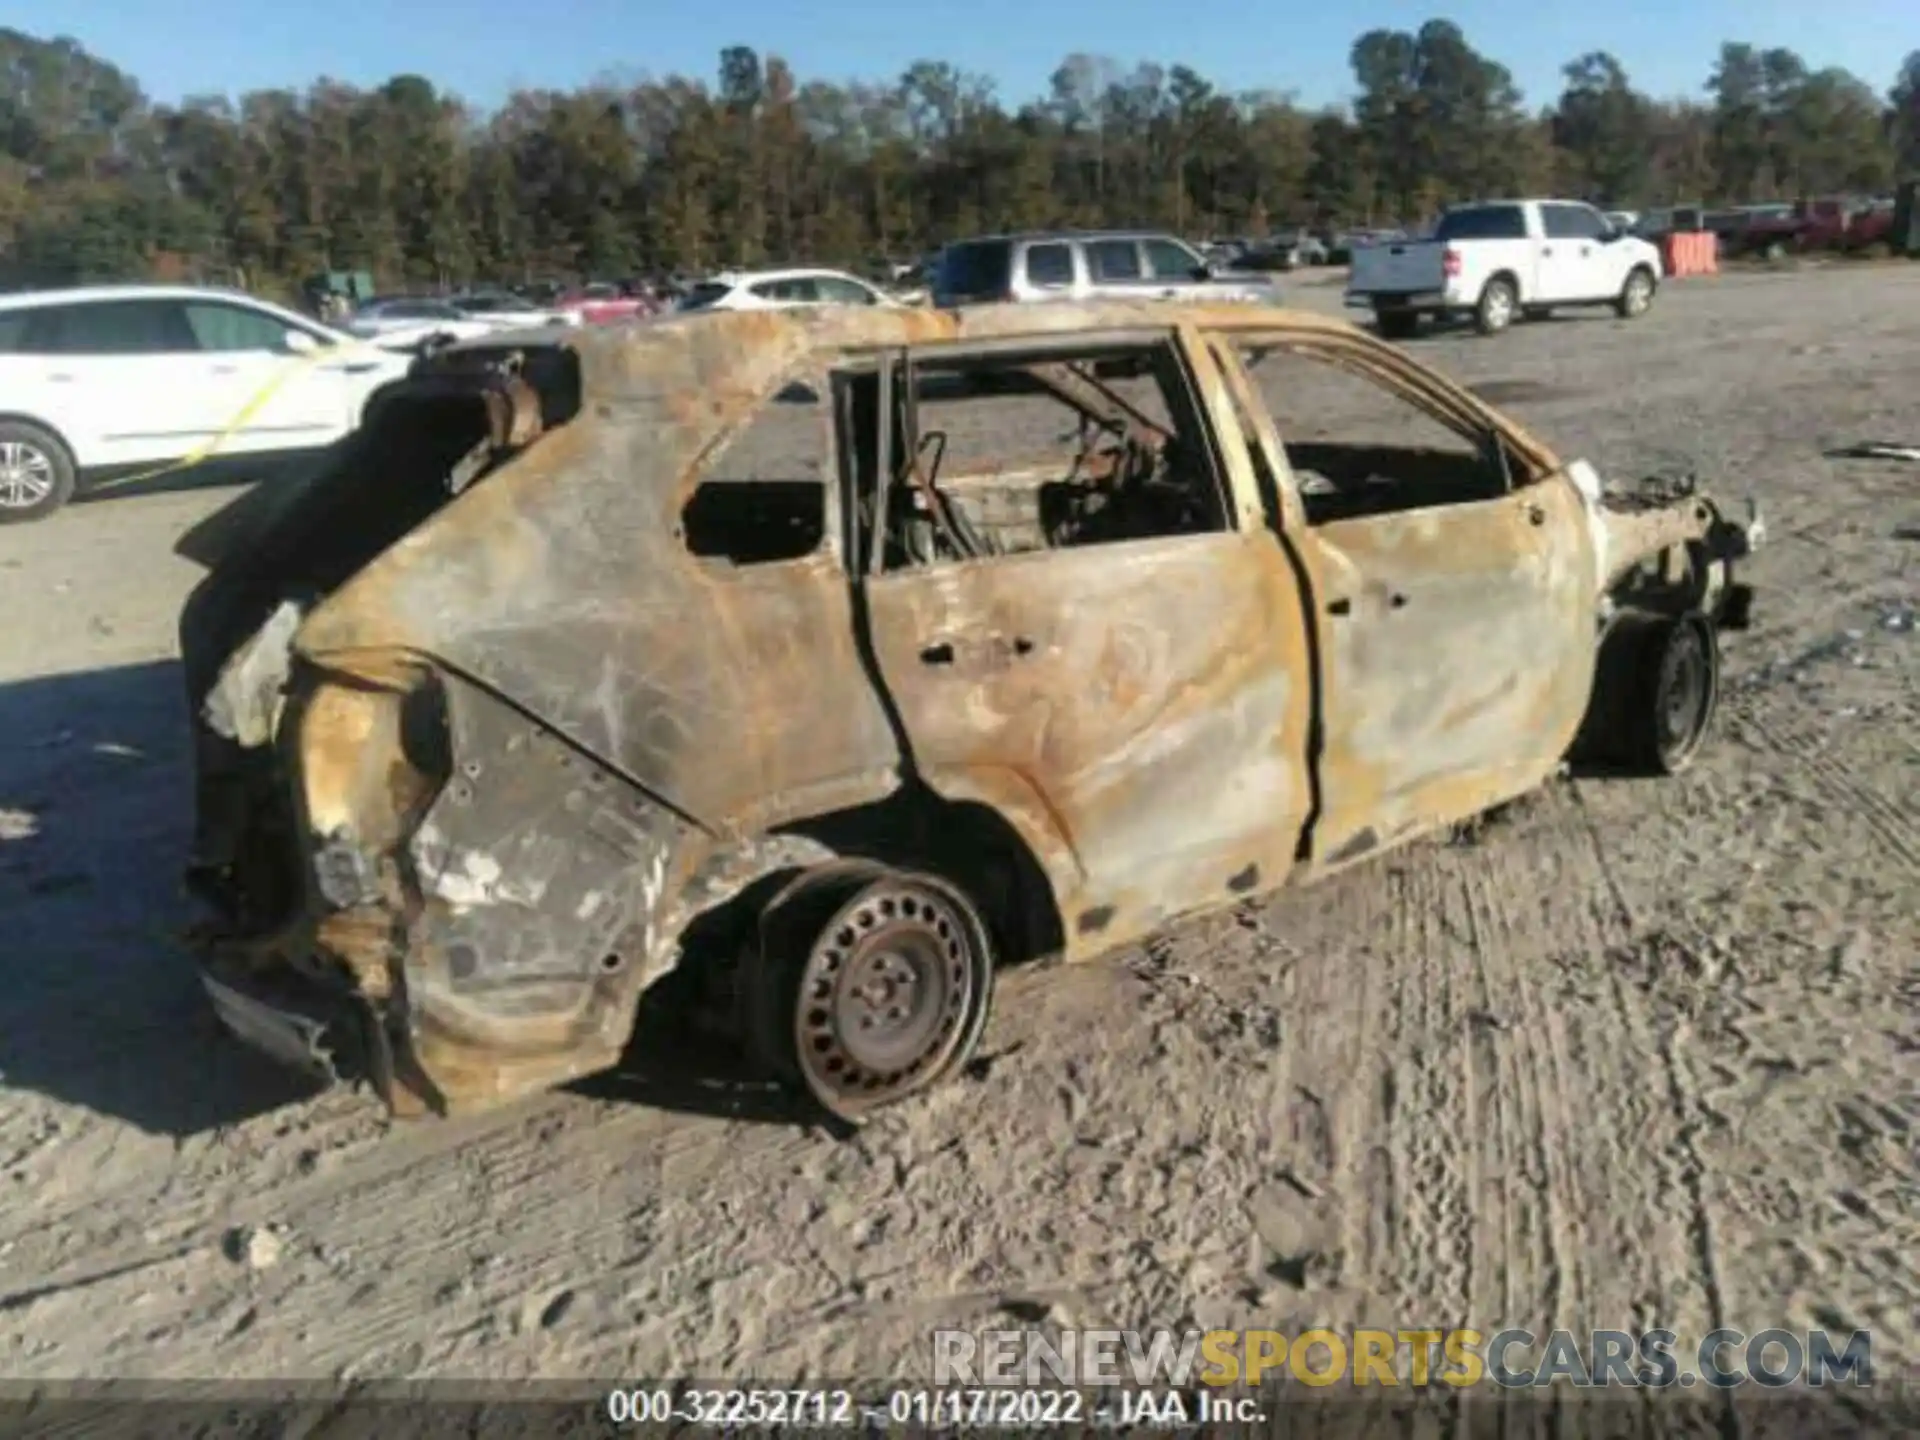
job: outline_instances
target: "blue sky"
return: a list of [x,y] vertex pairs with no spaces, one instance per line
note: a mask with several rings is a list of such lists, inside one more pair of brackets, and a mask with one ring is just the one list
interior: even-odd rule
[[1009,0],[708,0],[288,0],[11,0],[5,22],[36,35],[68,34],[133,74],[154,98],[168,102],[192,93],[304,84],[323,74],[363,86],[409,70],[484,105],[520,86],[571,86],[600,75],[687,74],[711,80],[720,48],[740,42],[785,57],[802,78],[891,79],[916,57],[943,59],[996,78],[1003,98],[1021,100],[1044,89],[1050,70],[1070,51],[1188,64],[1229,89],[1289,89],[1310,105],[1344,98],[1352,85],[1346,56],[1354,36],[1375,27],[1411,29],[1436,14],[1455,20],[1475,45],[1511,67],[1532,103],[1544,103],[1559,91],[1558,66],[1582,51],[1604,47],[1619,55],[1638,85],[1659,95],[1698,95],[1723,38],[1795,49],[1811,64],[1846,66],[1884,93],[1904,53],[1920,46],[1920,4],[1913,0],[1627,0],[1585,5],[1573,0],[1455,0],[1450,5],[1359,0],[1351,5],[1101,0],[1096,4]]

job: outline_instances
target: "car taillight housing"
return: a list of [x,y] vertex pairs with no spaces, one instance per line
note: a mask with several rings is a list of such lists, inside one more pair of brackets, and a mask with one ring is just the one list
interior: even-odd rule
[[1442,259],[1442,266],[1443,274],[1449,278],[1456,277],[1461,273],[1462,265],[1462,256],[1460,252],[1452,247],[1448,247],[1443,250]]

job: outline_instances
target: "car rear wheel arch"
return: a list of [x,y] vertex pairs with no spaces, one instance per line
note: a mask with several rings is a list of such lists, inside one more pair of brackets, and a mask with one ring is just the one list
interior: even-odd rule
[[0,444],[10,439],[27,444],[42,452],[51,463],[53,488],[42,500],[17,508],[0,506],[0,523],[25,523],[44,518],[62,507],[72,498],[78,482],[79,468],[70,443],[57,428],[34,416],[18,412],[0,411]]
[[890,872],[908,872],[946,883],[977,908],[990,936],[998,965],[1018,964],[1059,953],[1065,942],[1054,882],[1016,825],[988,803],[948,799],[916,786],[877,803],[821,815],[716,848],[701,858],[695,874],[725,878],[709,888],[691,884],[670,907],[679,913],[666,922],[671,949],[654,955],[639,988],[648,989],[675,971],[693,971],[678,983],[701,988],[726,971],[753,940],[766,915],[814,886],[846,876],[874,878]]
[[1519,313],[1523,297],[1517,276],[1511,271],[1501,269],[1487,279],[1475,304],[1474,316],[1476,327],[1482,334],[1493,334],[1508,328]]
[[935,876],[959,888],[978,907],[993,936],[996,952],[1003,964],[1020,963],[1059,952],[1065,940],[1055,880],[1016,821],[983,799],[942,795],[916,782],[882,803],[808,820],[791,827],[792,832],[815,840],[846,861],[873,864]]

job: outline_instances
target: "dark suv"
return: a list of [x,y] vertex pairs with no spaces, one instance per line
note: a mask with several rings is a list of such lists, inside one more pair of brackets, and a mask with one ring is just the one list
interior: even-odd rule
[[1160,232],[1041,232],[973,238],[948,245],[938,255],[932,274],[931,299],[939,309],[979,303],[1142,298],[1196,301],[1278,303],[1279,291],[1271,281],[1255,275],[1223,275],[1186,242]]

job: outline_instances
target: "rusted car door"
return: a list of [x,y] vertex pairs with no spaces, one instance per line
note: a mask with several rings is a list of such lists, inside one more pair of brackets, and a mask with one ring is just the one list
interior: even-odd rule
[[[1550,774],[1566,751],[1587,704],[1594,664],[1596,561],[1580,495],[1563,473],[1536,474],[1518,448],[1502,442],[1486,414],[1429,383],[1366,337],[1290,337],[1276,351],[1306,365],[1335,367],[1444,425],[1485,456],[1491,469],[1484,486],[1463,484],[1456,495],[1430,491],[1405,508],[1317,506],[1290,457],[1316,448],[1281,434],[1267,405],[1260,406],[1258,444],[1277,481],[1275,521],[1294,542],[1309,581],[1319,663],[1319,702],[1324,734],[1317,770],[1321,806],[1308,844],[1316,869],[1345,864],[1410,833],[1469,816],[1535,786]],[[1266,348],[1270,341],[1243,334],[1216,340],[1215,359],[1247,387],[1277,383],[1267,363],[1247,371],[1237,357]]]
[[[1275,549],[1256,507],[1239,506],[1223,487],[1218,434],[1202,393],[1218,390],[1218,374],[1162,332],[1153,349],[1175,377],[1174,419],[1218,504],[1209,522],[1180,532],[897,566],[876,555],[864,589],[873,655],[919,777],[949,799],[989,804],[1021,831],[1048,871],[1062,912],[1068,954],[1135,937],[1168,916],[1273,884],[1290,867],[1310,802],[1306,763],[1311,698],[1299,584]],[[916,365],[966,361],[964,347],[915,352]],[[989,417],[980,423],[997,441],[1009,432]]]

